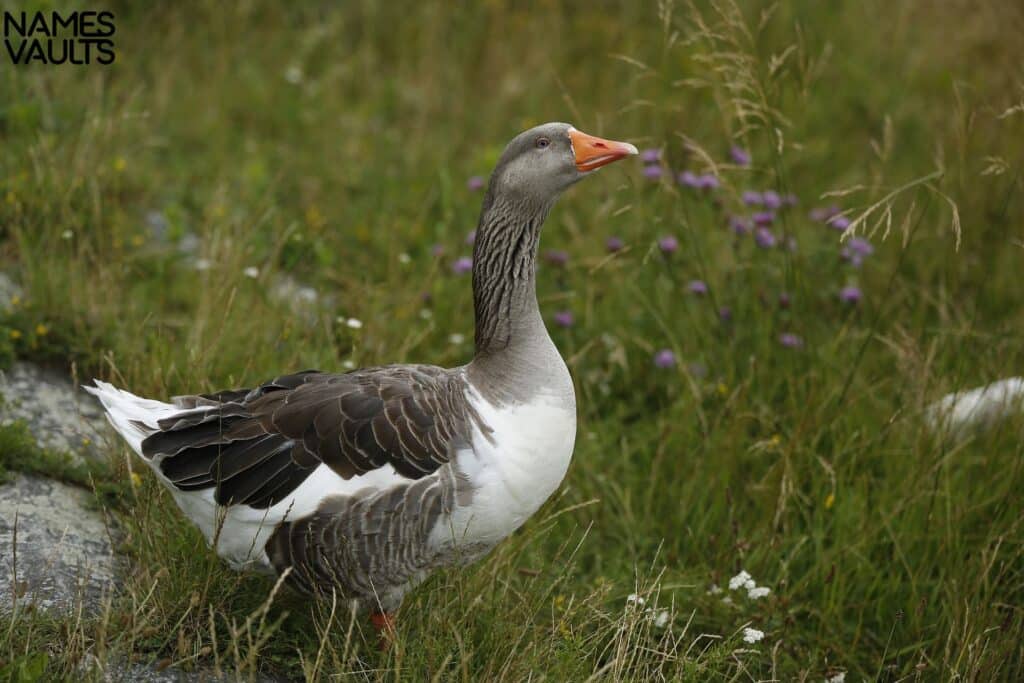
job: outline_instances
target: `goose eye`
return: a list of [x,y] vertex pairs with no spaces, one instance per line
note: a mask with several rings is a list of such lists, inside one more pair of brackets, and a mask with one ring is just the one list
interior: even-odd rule
[[550,144],[550,140],[545,137],[541,137],[537,139],[535,144],[537,148],[542,149],[547,148]]

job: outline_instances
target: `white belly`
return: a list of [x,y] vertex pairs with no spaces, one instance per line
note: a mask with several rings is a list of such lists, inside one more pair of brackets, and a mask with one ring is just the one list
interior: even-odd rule
[[575,440],[576,422],[575,406],[563,397],[541,394],[531,402],[514,406],[493,406],[474,391],[471,400],[482,421],[491,430],[486,434],[474,428],[472,448],[457,453],[456,462],[459,472],[468,478],[472,492],[468,505],[457,506],[444,528],[436,528],[433,540],[438,543],[479,544],[489,546],[497,543],[518,529],[550,496],[563,480],[570,462]]

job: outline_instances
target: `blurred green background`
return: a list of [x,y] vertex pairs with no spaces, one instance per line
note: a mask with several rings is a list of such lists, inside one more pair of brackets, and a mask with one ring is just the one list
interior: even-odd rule
[[[310,678],[517,680],[823,680],[847,671],[853,680],[1015,680],[1024,668],[1024,504],[1020,418],[957,442],[928,433],[921,408],[944,394],[1018,373],[1023,362],[1020,271],[1024,210],[1024,6],[998,0],[819,2],[480,2],[457,8],[430,0],[416,3],[116,3],[115,65],[0,67],[0,267],[25,287],[25,296],[0,321],[0,355],[76,369],[154,397],[253,384],[283,371],[413,361],[455,366],[473,356],[470,278],[452,271],[477,220],[482,195],[466,182],[487,175],[507,140],[523,129],[552,119],[661,152],[654,172],[637,159],[612,166],[566,194],[546,224],[542,254],[539,288],[542,310],[576,380],[580,423],[574,462],[564,485],[533,521],[479,566],[434,577],[405,602],[398,648],[380,656],[326,608],[279,595],[267,614],[265,642],[237,627],[265,600],[272,583],[223,569],[150,477],[112,502],[129,532],[130,581],[107,621],[68,624],[22,614],[2,630],[0,659],[47,648],[49,676],[70,676],[85,658],[126,656]],[[726,585],[742,568],[773,592],[755,601]],[[798,201],[760,218],[772,241],[751,226],[769,191]],[[125,448],[111,442],[107,482],[126,482]],[[834,205],[854,225],[848,235],[809,213]],[[684,171],[716,178],[716,189],[694,189],[676,179]],[[766,633],[758,644],[743,642],[744,627]],[[751,154],[749,166],[729,156],[734,145]],[[51,6],[0,2],[9,11]]]

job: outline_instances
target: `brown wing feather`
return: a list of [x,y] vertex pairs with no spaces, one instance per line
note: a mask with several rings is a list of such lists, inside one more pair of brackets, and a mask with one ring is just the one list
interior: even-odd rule
[[160,422],[160,430],[143,440],[143,453],[148,457],[164,456],[159,468],[179,489],[194,490],[213,487],[219,504],[247,504],[261,509],[284,499],[320,465],[326,465],[345,480],[389,464],[411,481],[429,474],[448,461],[454,449],[469,438],[470,423],[477,420],[465,397],[465,381],[460,372],[424,365],[401,365],[370,368],[343,374],[331,374],[308,371],[279,377],[250,391],[236,390],[174,399],[184,411]]

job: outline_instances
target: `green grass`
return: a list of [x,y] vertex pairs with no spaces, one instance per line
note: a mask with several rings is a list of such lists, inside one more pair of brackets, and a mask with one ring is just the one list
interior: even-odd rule
[[[487,173],[506,141],[525,126],[564,119],[586,131],[664,149],[667,167],[719,173],[718,203],[669,181],[646,181],[637,163],[611,167],[567,193],[548,221],[542,246],[571,254],[567,268],[543,267],[538,278],[542,311],[573,310],[576,326],[552,331],[578,385],[579,429],[575,458],[564,486],[525,528],[474,568],[439,574],[411,595],[403,608],[398,646],[382,657],[344,606],[311,605],[261,578],[235,575],[221,565],[150,477],[123,500],[130,570],[124,594],[98,619],[72,623],[23,613],[0,630],[0,672],[45,664],[49,678],[81,677],[81,663],[131,658],[248,673],[258,670],[314,679],[445,680],[820,680],[840,670],[851,680],[1018,680],[1024,673],[1024,420],[1015,418],[959,444],[929,435],[920,417],[923,406],[949,391],[1020,373],[1024,357],[1020,267],[1024,202],[1024,14],[1011,3],[894,2],[682,3],[478,3],[457,13],[431,0],[418,3],[346,3],[343,9],[280,9],[269,3],[180,3],[147,10],[117,2],[117,64],[109,68],[8,68],[0,71],[0,256],[25,288],[25,299],[0,321],[0,354],[64,363],[154,397],[253,384],[286,370],[409,361],[454,365],[469,360],[472,345],[448,337],[473,330],[469,280],[449,272],[478,216],[480,196],[464,188],[467,176]],[[797,193],[802,206],[781,214],[775,236],[797,239],[797,250],[761,250],[725,226],[747,188]],[[859,270],[840,259],[839,234],[805,217],[809,208],[834,202],[850,212],[876,249]],[[314,287],[329,306],[301,317],[266,292],[282,272]],[[743,568],[773,592],[759,601],[708,593]],[[631,592],[672,611],[667,629],[626,603]],[[751,149],[755,164],[743,169],[726,162],[732,143]],[[672,371],[653,367],[652,353],[670,347],[680,361]],[[865,294],[859,307],[841,304],[838,289],[855,283]],[[675,234],[681,249],[664,259],[655,243]],[[803,349],[786,349],[777,340],[786,331],[801,336]],[[756,646],[740,640],[745,625],[767,633]],[[628,247],[609,257],[603,242],[615,233]],[[686,283],[707,280],[709,296],[688,295]],[[183,255],[177,245],[194,233],[200,251]],[[166,224],[159,240],[146,220],[155,211]],[[109,469],[111,483],[128,477],[121,466]]]

